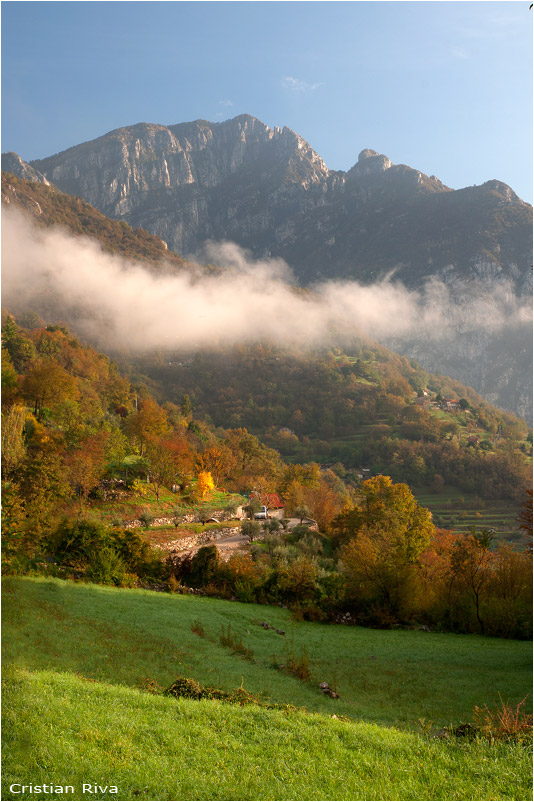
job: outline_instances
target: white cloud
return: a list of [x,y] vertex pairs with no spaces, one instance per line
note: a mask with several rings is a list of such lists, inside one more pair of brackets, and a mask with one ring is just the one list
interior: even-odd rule
[[289,76],[286,76],[282,81],[283,88],[296,92],[309,92],[313,91],[319,87],[326,85],[325,82],[320,82],[313,84],[307,82],[300,79]]
[[219,103],[219,105],[227,107],[231,107],[234,105],[232,101],[230,100],[220,100]]
[[471,330],[501,332],[518,324],[529,325],[531,310],[529,302],[517,299],[508,284],[471,283],[454,298],[442,282],[430,282],[420,291],[411,291],[388,279],[366,287],[355,281],[328,281],[316,286],[312,295],[298,295],[290,285],[291,274],[283,259],[259,261],[233,243],[206,243],[205,254],[209,261],[224,268],[220,274],[209,276],[172,271],[150,272],[142,265],[103,252],[96,242],[55,229],[37,229],[18,210],[3,210],[2,233],[3,301],[14,313],[23,304],[47,314],[42,306],[53,301],[63,320],[70,317],[79,332],[108,345],[142,350],[158,347],[189,349],[268,339],[287,345],[298,345],[342,342],[358,331],[379,339],[416,337],[421,341],[441,341],[461,335],[465,339]]

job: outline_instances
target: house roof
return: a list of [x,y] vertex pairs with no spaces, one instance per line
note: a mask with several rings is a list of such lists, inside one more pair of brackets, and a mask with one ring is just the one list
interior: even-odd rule
[[285,503],[281,496],[277,493],[254,493],[253,495],[260,498],[261,504],[265,506],[270,509],[281,509],[285,507]]

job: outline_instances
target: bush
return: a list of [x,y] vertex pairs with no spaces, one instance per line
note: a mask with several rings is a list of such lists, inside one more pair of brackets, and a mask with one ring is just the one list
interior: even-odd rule
[[247,520],[242,523],[241,531],[243,535],[249,538],[250,541],[252,541],[260,535],[261,529],[261,524],[257,521]]
[[379,629],[393,629],[398,623],[397,619],[393,613],[388,608],[377,605],[374,605],[365,615],[366,621],[366,625],[372,628]]
[[521,710],[526,700],[526,697],[514,707],[503,701],[499,694],[500,705],[492,710],[486,704],[483,708],[475,707],[475,719],[481,733],[491,741],[496,740],[521,741],[532,741],[533,717]]
[[107,585],[126,586],[124,585],[133,584],[134,579],[133,575],[127,573],[126,567],[123,561],[117,553],[108,546],[95,552],[91,556],[91,561],[88,569],[86,573],[86,578],[96,583]]
[[150,486],[149,484],[138,479],[134,479],[131,483],[127,483],[127,487],[130,486],[131,490],[136,497],[143,498],[149,494],[150,490]]
[[176,578],[172,573],[168,579],[168,588],[169,592],[173,594],[181,592],[183,588],[182,584]]
[[138,517],[142,523],[145,529],[149,530],[148,529],[155,519],[155,516],[148,510],[143,510]]
[[279,519],[272,519],[264,522],[262,528],[265,534],[271,534],[279,532],[281,525]]
[[189,582],[192,587],[202,587],[209,584],[216,574],[219,564],[219,554],[216,546],[204,546],[192,558],[190,567]]
[[87,521],[70,521],[64,519],[50,538],[49,546],[55,559],[61,564],[80,571],[87,569],[87,577],[93,581],[105,584],[132,584],[132,573],[142,578],[159,579],[165,574],[164,565],[146,542],[133,530],[111,530],[98,523]]
[[218,688],[202,686],[200,683],[193,679],[180,677],[166,690],[164,691],[164,695],[173,696],[177,698],[185,698],[197,700],[205,699],[216,700],[240,705],[253,704],[269,709],[278,709],[288,712],[297,710],[293,705],[275,704],[263,702],[260,697],[248,692],[242,687],[229,691]]
[[213,517],[215,511],[211,508],[207,508],[200,509],[197,515],[198,520],[204,527]]
[[111,546],[111,539],[110,534],[103,525],[88,520],[71,521],[64,519],[52,535],[48,544],[54,557],[63,563],[75,568],[83,568],[93,554],[104,548]]
[[167,559],[167,568],[172,576],[180,583],[183,582],[188,583],[190,578],[192,567],[192,560],[193,558],[191,554],[187,554],[181,557],[169,555]]
[[164,565],[159,556],[139,534],[132,530],[115,530],[111,535],[111,546],[123,560],[127,566],[129,570],[144,578],[155,579],[160,579],[164,577],[166,573]]
[[255,586],[249,579],[245,579],[241,580],[237,580],[235,584],[235,595],[238,601],[245,603],[250,603],[255,601]]
[[305,554],[314,557],[322,552],[322,543],[320,538],[310,530],[307,534],[300,538],[297,544],[298,549]]
[[301,621],[303,620],[313,622],[318,622],[327,620],[328,617],[326,613],[319,605],[312,602],[304,602],[292,608],[292,617],[297,621]]

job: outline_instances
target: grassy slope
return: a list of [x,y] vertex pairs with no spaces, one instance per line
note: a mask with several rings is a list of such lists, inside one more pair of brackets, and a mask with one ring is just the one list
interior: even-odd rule
[[[291,622],[287,610],[186,596],[174,596],[65,583],[58,580],[4,579],[4,669],[9,689],[3,702],[6,718],[4,738],[12,747],[5,764],[4,798],[9,799],[8,782],[99,782],[120,784],[125,799],[517,799],[528,798],[528,753],[519,748],[429,741],[408,729],[420,718],[432,719],[436,725],[469,720],[474,704],[494,703],[498,693],[515,703],[530,689],[530,644],[476,637],[407,632],[382,632],[357,628]],[[181,674],[230,689],[241,685],[272,700],[304,706],[308,712],[289,713],[156,697],[140,691],[148,678],[165,687]],[[295,653],[307,646],[313,680],[306,683],[271,667],[274,660],[282,662],[292,641]],[[220,628],[229,626],[254,653],[255,663],[244,660],[219,644]],[[336,684],[341,698],[335,701],[321,694],[316,683],[321,680]],[[287,632],[285,637],[258,626],[263,619]],[[207,637],[200,638],[190,630],[192,622],[201,621]],[[332,713],[365,721],[332,722]]]
[[[118,786],[119,795],[99,794],[98,799],[219,800],[246,799],[400,799],[528,799],[529,753],[481,744],[449,745],[370,724],[333,721],[320,716],[268,711],[255,707],[242,709],[214,702],[166,699],[108,685],[91,685],[78,678],[45,672],[10,681],[10,703],[5,715],[4,738],[12,743],[10,755],[4,766],[5,799],[46,798],[43,794],[16,796],[9,793],[9,784],[31,776],[32,782],[70,783],[80,790],[83,781]],[[92,798],[77,793],[62,798]]]

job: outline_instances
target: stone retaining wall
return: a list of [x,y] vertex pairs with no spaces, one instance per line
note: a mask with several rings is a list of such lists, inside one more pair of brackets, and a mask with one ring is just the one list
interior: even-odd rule
[[[151,526],[161,526],[174,525],[175,520],[179,521],[178,525],[199,522],[196,515],[191,513],[182,516],[157,518],[152,522]],[[236,518],[240,519],[244,515],[240,506],[235,514],[231,514],[224,510],[215,510],[210,522],[222,522],[228,520],[232,520]],[[129,529],[142,527],[143,523],[137,518],[124,524],[123,528]]]
[[218,530],[211,530],[171,541],[163,545],[156,545],[154,547],[172,554],[194,548],[200,545],[204,545],[228,536],[234,535],[240,532],[240,527],[229,527]]

